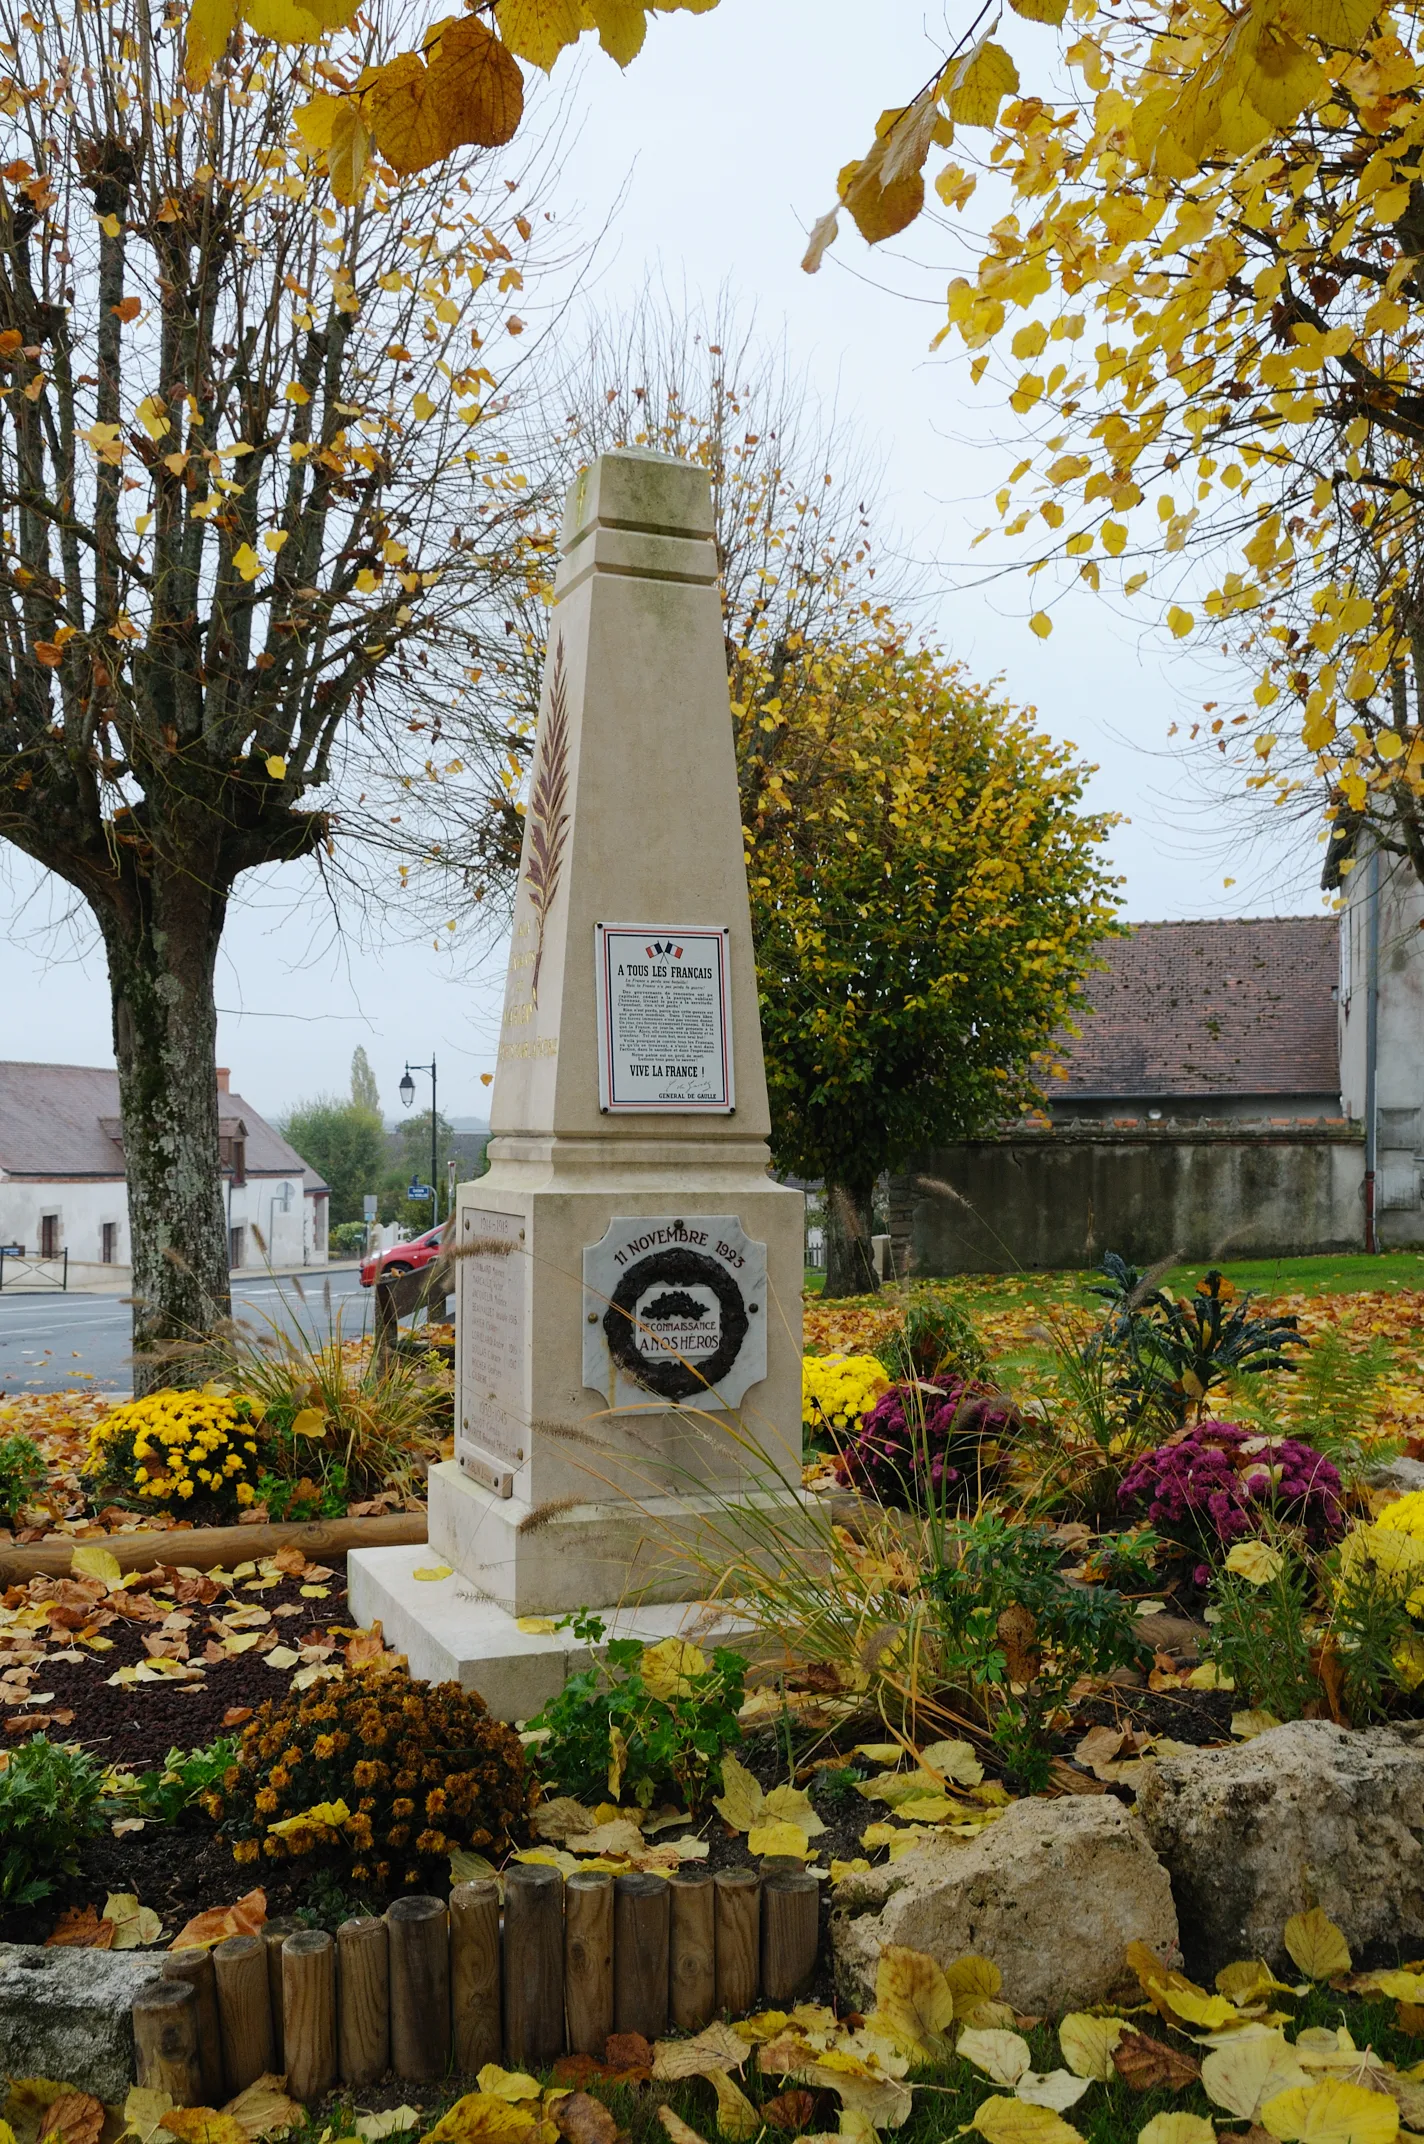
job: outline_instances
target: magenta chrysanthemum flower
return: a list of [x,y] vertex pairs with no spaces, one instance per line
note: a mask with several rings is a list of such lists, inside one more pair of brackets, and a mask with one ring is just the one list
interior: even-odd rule
[[954,1377],[932,1383],[894,1386],[880,1398],[846,1442],[837,1462],[842,1480],[886,1505],[923,1508],[927,1505],[963,1505],[994,1484],[1002,1468],[1005,1444],[1019,1427],[1019,1415],[1007,1397]]
[[1258,1532],[1268,1517],[1301,1527],[1312,1546],[1324,1548],[1345,1531],[1339,1474],[1332,1463],[1308,1444],[1293,1438],[1272,1438],[1238,1424],[1208,1419],[1137,1460],[1119,1487],[1119,1500],[1127,1510],[1143,1514],[1163,1533],[1199,1553],[1212,1554]]

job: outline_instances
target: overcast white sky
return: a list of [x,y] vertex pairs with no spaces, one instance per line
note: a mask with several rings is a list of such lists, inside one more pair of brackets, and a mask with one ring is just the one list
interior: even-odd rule
[[[1015,420],[970,386],[962,365],[928,356],[951,256],[942,233],[915,228],[900,255],[872,254],[847,231],[815,279],[799,272],[805,230],[833,197],[835,170],[863,148],[878,110],[907,100],[968,19],[967,0],[950,17],[898,0],[866,10],[863,0],[723,0],[712,14],[655,16],[644,52],[624,76],[598,53],[573,65],[575,128],[554,208],[591,235],[627,188],[591,279],[595,303],[616,307],[653,275],[696,299],[729,287],[789,349],[811,385],[872,437],[883,464],[888,508],[913,557],[936,568],[925,625],[982,677],[1002,675],[1011,698],[1036,705],[1043,724],[1100,763],[1093,801],[1129,817],[1112,842],[1130,918],[1319,911],[1318,852],[1308,829],[1249,844],[1233,814],[1209,800],[1184,806],[1192,782],[1166,741],[1167,728],[1220,688],[1193,659],[1120,622],[1085,590],[1056,606],[1053,638],[1041,643],[1027,631],[1028,594],[1021,578],[972,586],[968,545],[1015,456]],[[303,872],[294,869],[238,890],[219,974],[220,1057],[249,1101],[272,1115],[317,1090],[345,1090],[352,1048],[364,1043],[391,1111],[404,1059],[439,1060],[442,1104],[451,1115],[485,1115],[504,969],[497,951],[473,981],[429,940],[382,949],[369,922],[343,937]],[[112,1062],[103,964],[89,936],[48,922],[66,906],[15,861],[0,865],[0,1054],[39,1061]]]

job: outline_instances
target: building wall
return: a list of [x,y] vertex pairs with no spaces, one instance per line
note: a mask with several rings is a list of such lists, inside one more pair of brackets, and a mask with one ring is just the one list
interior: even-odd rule
[[[126,1267],[130,1264],[130,1238],[124,1180],[64,1180],[44,1183],[0,1177],[0,1242],[24,1244],[27,1258],[40,1257],[42,1217],[51,1213],[58,1218],[58,1254],[67,1250],[71,1260],[97,1264],[102,1259],[103,1225],[111,1222],[117,1229],[113,1264]],[[245,1270],[326,1262],[326,1195],[306,1195],[301,1177],[278,1178],[249,1176],[244,1185],[222,1185],[228,1230],[242,1230],[240,1266]]]
[[1363,1242],[1363,1139],[1360,1129],[1339,1123],[1317,1127],[1215,1126],[1110,1129],[1096,1124],[962,1141],[919,1157],[907,1173],[892,1179],[891,1204],[897,1268],[925,1278],[965,1272],[1088,1267],[1112,1249],[1140,1265],[1174,1253],[1190,1261],[1359,1250]]
[[[1378,993],[1378,1147],[1376,1197],[1379,1241],[1384,1248],[1424,1243],[1424,940],[1424,887],[1401,861],[1381,855]],[[1370,864],[1366,856],[1347,877],[1347,903],[1341,919],[1340,1053],[1343,1108],[1348,1116],[1362,1124],[1365,1113],[1369,958]]]
[[121,1179],[59,1181],[46,1184],[0,1177],[0,1242],[23,1244],[27,1258],[39,1258],[42,1238],[41,1223],[46,1214],[58,1217],[58,1252],[68,1249],[71,1259],[97,1263],[102,1257],[103,1225],[109,1222],[117,1228],[114,1263],[126,1267],[131,1258],[125,1182]]

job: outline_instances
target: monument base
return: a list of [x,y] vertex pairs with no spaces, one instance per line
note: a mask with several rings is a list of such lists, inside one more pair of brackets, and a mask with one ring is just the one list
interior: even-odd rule
[[[353,1622],[362,1628],[379,1619],[387,1643],[407,1656],[412,1677],[427,1682],[455,1681],[483,1696],[493,1717],[526,1722],[561,1689],[569,1676],[592,1665],[593,1653],[570,1632],[523,1632],[507,1609],[481,1595],[457,1570],[438,1580],[417,1578],[416,1572],[437,1567],[437,1558],[429,1545],[354,1550],[348,1557],[348,1595]],[[708,1650],[715,1644],[735,1642],[747,1626],[725,1608],[685,1601],[666,1604],[598,1609],[609,1636],[653,1642],[682,1635]]]
[[563,1614],[597,1602],[684,1603],[708,1592],[707,1566],[725,1567],[736,1548],[755,1552],[757,1516],[770,1521],[767,1549],[810,1546],[813,1532],[804,1492],[789,1489],[739,1495],[717,1492],[601,1502],[554,1503],[536,1511],[518,1497],[500,1498],[465,1476],[453,1460],[434,1465],[428,1472],[428,1562],[451,1564],[475,1590],[513,1616]]

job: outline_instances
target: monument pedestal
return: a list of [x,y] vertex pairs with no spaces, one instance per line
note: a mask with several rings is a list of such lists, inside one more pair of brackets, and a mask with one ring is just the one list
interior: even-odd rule
[[[509,1631],[489,1618],[555,1615],[609,1601],[636,1613],[706,1594],[743,1536],[755,1553],[769,1516],[794,1534],[805,1521],[800,1489],[804,1199],[769,1176],[769,1121],[708,473],[662,456],[628,450],[603,456],[568,495],[522,851],[484,1178],[459,1187],[453,1253],[457,1315],[456,1457],[431,1471],[429,1561],[452,1566],[473,1638],[507,1648]],[[394,1592],[397,1564],[353,1557],[353,1597],[416,1659],[476,1661],[462,1640],[417,1640],[427,1581]],[[536,1711],[531,1685],[514,1716]]]
[[[388,1644],[407,1656],[412,1677],[433,1682],[455,1681],[482,1696],[494,1718],[525,1722],[562,1688],[568,1676],[590,1666],[593,1652],[569,1631],[523,1631],[507,1610],[481,1596],[457,1570],[437,1580],[416,1578],[416,1571],[435,1567],[429,1548],[405,1546],[354,1551],[348,1559],[348,1595],[353,1622],[365,1629],[378,1620]],[[686,1637],[707,1650],[717,1644],[737,1644],[743,1628],[733,1611],[681,1603],[595,1608],[611,1636],[655,1643],[668,1637]]]

